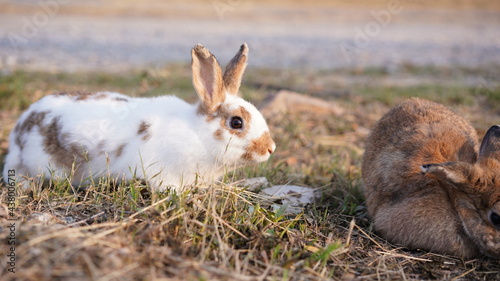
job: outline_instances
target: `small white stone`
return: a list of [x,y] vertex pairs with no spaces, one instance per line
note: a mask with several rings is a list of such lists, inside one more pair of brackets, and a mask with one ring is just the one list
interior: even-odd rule
[[267,200],[275,201],[276,200],[281,200],[282,204],[278,204],[276,203],[271,205],[274,212],[277,212],[280,208],[284,208],[284,214],[297,214],[302,212],[303,207],[307,204],[312,203],[318,199],[319,195],[318,190],[314,188],[292,185],[276,185],[271,187],[263,189],[260,194],[263,195],[268,196]]
[[246,188],[251,191],[256,191],[260,189],[261,188],[268,186],[269,184],[268,180],[264,177],[255,177],[257,178],[252,178],[246,179],[243,181],[237,184],[237,186],[243,187]]
[[31,215],[29,220],[33,222],[34,223],[48,224],[52,222],[58,221],[58,219],[52,215],[48,213],[35,213]]
[[275,199],[282,199],[288,201],[293,205],[297,206],[301,205],[305,205],[309,203],[313,203],[319,196],[317,189],[306,187],[294,185],[276,185],[269,188],[266,188],[261,191],[262,194],[265,194],[274,197],[278,197]]

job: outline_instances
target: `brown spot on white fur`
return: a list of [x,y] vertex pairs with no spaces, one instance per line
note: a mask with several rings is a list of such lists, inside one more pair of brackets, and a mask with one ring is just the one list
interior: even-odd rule
[[30,132],[34,126],[41,126],[44,120],[47,113],[46,111],[40,112],[33,111],[27,116],[29,117],[25,118],[23,122],[19,123],[15,126],[14,131],[16,134],[15,143],[19,146],[21,150],[23,149],[25,144],[25,140],[23,140],[23,136]]
[[[242,106],[240,106],[239,113],[238,115],[244,119],[247,123],[249,123],[251,119],[251,114]],[[250,124],[246,124],[247,126]]]
[[71,168],[74,163],[77,169],[79,165],[85,161],[88,161],[87,152],[81,145],[74,143],[69,143],[68,141],[69,135],[61,132],[60,117],[54,117],[48,125],[40,127],[40,133],[44,138],[44,151],[50,155],[52,160],[57,166],[61,166],[67,168]]
[[[250,128],[251,116],[249,112],[242,106],[238,109],[231,111],[226,107],[221,106],[220,110],[221,122],[221,127],[227,129],[229,133],[237,136],[241,138],[245,137],[248,132]],[[243,119],[243,129],[233,129],[229,126],[228,122],[230,122],[230,118],[237,116]]]
[[121,97],[116,97],[114,98],[113,99],[113,100],[118,101],[128,102],[128,99]]
[[56,165],[68,168],[72,167],[73,163],[79,164],[86,159],[85,154],[86,154],[82,147],[76,144],[71,144],[67,142],[69,135],[61,132],[60,117],[54,117],[48,125],[44,125],[44,121],[47,117],[48,111],[40,112],[32,111],[24,121],[17,124],[14,130],[16,134],[15,142],[22,150],[25,144],[23,137],[28,133],[36,126],[39,128],[40,133],[43,137],[44,151],[50,155],[52,160]]
[[254,160],[254,154],[256,154],[262,156],[266,155],[268,153],[272,153],[274,142],[271,137],[269,132],[265,132],[258,138],[251,141],[250,145],[246,148],[246,152],[242,155],[242,159],[250,161]]
[[[211,122],[219,117],[220,121],[221,127],[222,128],[226,129],[229,133],[237,136],[241,138],[245,137],[248,132],[250,128],[251,118],[251,114],[242,106],[235,110],[230,110],[226,105],[222,105],[216,110],[215,114],[206,116],[206,121]],[[236,116],[241,117],[244,123],[242,129],[235,129],[231,128],[229,123],[231,118]],[[200,113],[201,108],[198,108],[198,112]],[[218,134],[221,136],[223,134]]]
[[[96,100],[100,100],[108,98],[112,98],[111,97],[108,93],[100,92],[95,92],[73,91],[62,91],[64,92],[55,93],[54,96],[68,96],[73,98],[77,101],[83,101],[91,99]],[[112,100],[122,102],[128,102],[128,98],[117,96],[119,97],[113,97]]]
[[15,142],[18,146],[21,149],[19,150],[23,150],[25,143],[22,139],[21,135],[19,134],[17,134],[15,138]]
[[106,147],[107,145],[105,141],[103,140],[101,140],[97,145],[97,155],[101,156],[106,154]]
[[15,132],[18,133],[23,134],[27,132],[30,132],[31,130],[34,126],[40,126],[42,123],[47,113],[46,111],[40,112],[32,111],[24,121],[16,126],[15,128]]
[[[200,103],[198,106],[197,110],[197,114],[203,116],[203,115],[207,116],[207,121],[210,121],[214,118],[209,114],[211,113],[207,111],[205,106],[204,106]],[[211,117],[212,117],[212,119],[208,119]]]
[[90,96],[94,99],[98,99],[96,100],[103,99],[104,99],[108,97],[108,94],[104,93],[95,93],[97,94]]
[[151,124],[148,123],[144,121],[142,121],[140,125],[137,133],[138,135],[142,135],[142,139],[145,141],[149,139],[151,136],[151,134],[149,130],[151,125]]
[[214,137],[217,138],[215,139],[220,141],[223,140],[223,131],[222,129],[218,129],[214,134]]
[[123,151],[126,145],[126,143],[125,143],[121,145],[116,149],[115,154],[117,158],[121,156],[123,153]]
[[[58,96],[67,96],[74,97],[75,100],[79,101],[86,100],[92,97],[93,98],[97,98],[95,97],[94,97],[97,93],[88,92],[78,91],[62,91],[64,92],[60,92],[53,95]],[[98,99],[100,99],[105,97],[107,95],[102,95],[102,94],[97,97]]]

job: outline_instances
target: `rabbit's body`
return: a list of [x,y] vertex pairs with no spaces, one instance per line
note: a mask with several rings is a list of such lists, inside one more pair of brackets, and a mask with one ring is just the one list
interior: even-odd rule
[[[185,182],[192,182],[196,173],[208,176],[219,176],[222,171],[223,161],[212,163],[213,155],[222,155],[215,144],[203,146],[217,141],[212,137],[219,125],[204,122],[204,116],[196,115],[196,108],[173,96],[166,96],[155,98],[133,98],[110,93],[97,93],[92,96],[101,96],[105,98],[89,98],[77,101],[73,95],[54,95],[43,98],[22,115],[16,128],[10,139],[11,151],[6,160],[7,166],[16,169],[17,173],[36,175],[41,174],[50,175],[51,170],[59,177],[70,174],[74,163],[76,169],[74,179],[78,182],[92,176],[97,177],[104,176],[110,171],[120,178],[130,179],[134,176],[141,178],[149,175],[148,170],[161,173],[184,175]],[[179,186],[181,177],[172,178],[166,175],[155,178],[167,180],[164,184]],[[199,171],[195,165],[206,168]],[[175,165],[182,159],[183,165]],[[169,149],[161,150],[157,147],[164,147]],[[36,119],[31,128],[29,124]],[[70,113],[71,119],[65,118]]]
[[[64,178],[72,174],[73,185],[81,185],[87,181],[108,175],[123,180],[129,180],[134,177],[145,179],[158,191],[170,186],[177,187],[194,183],[198,179],[204,182],[210,182],[222,175],[225,171],[249,163],[267,160],[275,147],[264,119],[255,107],[229,91],[229,86],[222,85],[219,100],[202,100],[197,104],[190,104],[174,96],[164,96],[152,98],[134,98],[115,93],[105,92],[95,93],[65,92],[45,97],[31,106],[20,118],[10,137],[10,145],[4,172],[5,179],[9,170],[14,170],[20,175]],[[202,54],[193,53],[193,60],[211,59],[209,66],[216,60],[204,49],[197,50]],[[246,127],[231,128],[229,122],[237,116]],[[207,87],[211,82],[195,86],[201,96]],[[205,83],[208,78],[198,73],[195,66],[193,75]],[[241,58],[242,51],[246,62],[246,44],[235,58]],[[255,143],[261,145],[256,148]]]
[[[411,99],[393,109],[378,122],[368,139],[362,169],[365,196],[369,213],[374,222],[375,229],[390,241],[411,248],[418,248],[465,257],[472,257],[480,253],[496,257],[500,256],[500,223],[496,220],[500,210],[500,177],[496,182],[498,159],[492,156],[496,150],[495,146],[483,144],[480,150],[488,152],[478,154],[479,147],[475,130],[461,117],[439,104],[419,99]],[[488,135],[484,138],[497,143],[497,137],[493,134]],[[492,127],[491,131],[500,131],[500,127]]]

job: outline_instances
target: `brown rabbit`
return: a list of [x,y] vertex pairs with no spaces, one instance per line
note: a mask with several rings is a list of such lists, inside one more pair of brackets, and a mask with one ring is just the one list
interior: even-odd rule
[[481,254],[500,259],[500,126],[496,125],[488,130],[479,148],[477,134],[468,122],[442,105],[425,100],[415,98],[404,102],[390,111],[377,123],[368,139],[362,165],[362,174],[365,188],[364,192],[369,213],[374,222],[375,230],[391,242],[413,249],[417,248],[468,258]]

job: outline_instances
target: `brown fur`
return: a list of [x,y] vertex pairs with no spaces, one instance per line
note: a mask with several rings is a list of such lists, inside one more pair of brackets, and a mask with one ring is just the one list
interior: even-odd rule
[[214,134],[215,139],[220,141],[223,140],[223,131],[222,129],[218,129]]
[[[391,110],[377,123],[368,139],[362,166],[364,189],[368,211],[374,222],[375,229],[390,241],[411,248],[419,248],[464,257],[472,257],[482,253],[494,257],[500,257],[500,231],[487,219],[490,211],[500,212],[500,180],[497,176],[500,167],[499,158],[490,158],[483,154],[478,157],[478,139],[475,130],[461,117],[441,105],[421,99],[410,99]],[[484,151],[497,150],[493,145],[487,145]],[[484,137],[489,141],[500,145],[500,140]]]
[[47,114],[47,112],[39,112],[33,111],[28,116],[22,123],[18,123],[14,129],[14,130],[16,134],[16,140],[15,138],[16,144],[20,147],[21,151],[24,147],[25,140],[22,139],[22,136],[25,135],[31,131],[34,126],[41,126]]
[[238,52],[229,63],[223,75],[222,70],[214,55],[209,52],[204,46],[200,45],[195,46],[192,50],[192,61],[193,83],[195,90],[200,98],[201,102],[197,110],[198,114],[205,115],[209,117],[217,111],[225,99],[226,92],[233,95],[237,95],[240,87],[243,74],[247,64],[248,46],[244,43]]
[[25,143],[23,136],[27,135],[34,127],[38,127],[41,135],[43,136],[44,151],[50,155],[51,159],[56,165],[70,169],[74,163],[78,166],[85,161],[89,159],[84,148],[77,145],[68,143],[68,135],[61,132],[60,117],[55,117],[51,119],[49,124],[46,125],[44,122],[47,117],[48,112],[40,112],[32,111],[23,122],[17,124],[14,130],[16,134],[15,142],[23,150]]
[[114,99],[115,101],[124,102],[128,102],[128,99],[120,97],[115,97]]
[[225,96],[223,80],[222,75],[222,71],[214,55],[211,54],[206,48],[201,45],[198,45],[192,49],[192,60],[193,82],[194,87],[198,94],[201,100],[201,107],[198,109],[205,115],[209,115],[215,112],[218,106],[223,103]]
[[[251,121],[251,115],[243,106],[235,110],[230,110],[224,103],[226,92],[230,94],[237,95],[246,65],[248,53],[248,46],[244,43],[238,52],[232,59],[227,66],[223,76],[220,66],[215,57],[206,48],[201,45],[197,45],[192,51],[192,60],[193,84],[200,98],[201,102],[197,109],[197,114],[206,116],[207,122],[211,122],[216,119],[220,119],[221,128],[226,129],[229,133],[242,138],[247,135]],[[232,129],[227,122],[234,116],[240,116],[244,121],[244,125],[242,129]],[[216,131],[214,135],[216,139],[222,140],[222,131]]]
[[127,144],[123,144],[121,145],[116,149],[115,154],[117,158],[119,157],[123,154],[124,148],[125,148]]
[[99,141],[99,142],[97,146],[97,151],[99,152],[96,154],[101,156],[106,154],[106,147],[107,145],[105,141],[103,140]]
[[60,117],[54,117],[49,124],[40,128],[40,133],[44,138],[44,151],[50,155],[53,162],[58,166],[69,168],[70,169],[74,163],[76,168],[85,161],[88,161],[88,156],[85,149],[79,145],[68,143],[68,135],[61,132]]
[[32,111],[28,116],[22,123],[18,123],[15,128],[14,131],[15,129],[16,134],[24,134],[31,131],[31,129],[35,126],[40,126],[45,118],[47,111],[41,112]]
[[137,132],[138,135],[142,135],[142,139],[145,141],[147,141],[151,136],[151,132],[149,131],[151,124],[148,123],[144,121],[142,121]]
[[258,155],[264,155],[268,153],[270,148],[271,146],[272,148],[273,141],[271,137],[269,132],[265,132],[258,138],[251,141],[250,145],[246,148],[246,152],[243,154],[242,159],[250,161],[254,160],[253,155],[254,153]]
[[[250,129],[251,119],[251,115],[245,108],[241,106],[236,110],[231,111],[227,106],[221,105],[216,111],[215,113],[206,117],[206,122],[211,122],[217,119],[219,119],[221,127],[226,130],[231,134],[235,135],[241,138],[245,137]],[[231,117],[236,117],[235,116],[242,117],[244,124],[242,129],[234,129],[230,127],[228,123]],[[217,132],[221,129],[215,132],[216,139],[222,140],[222,132]]]
[[[227,107],[223,105],[218,110],[216,116],[220,118],[221,128],[225,129],[231,134],[241,138],[245,137],[250,129],[251,117],[250,113],[243,107],[240,107],[239,109],[231,111]],[[242,129],[233,129],[229,126],[228,122],[230,121],[231,117],[235,116],[240,116],[243,120],[244,124]]]
[[241,84],[242,76],[245,70],[247,63],[248,52],[248,48],[247,44],[243,44],[240,48],[239,52],[234,56],[227,66],[223,76],[224,85],[229,94],[237,95]]
[[[201,45],[195,46],[192,51],[192,61],[193,83],[195,89],[200,99],[200,103],[197,109],[198,114],[205,117],[207,122],[212,122],[217,119],[221,128],[214,132],[215,139],[223,141],[223,128],[231,134],[241,138],[245,137],[249,132],[251,121],[251,114],[243,107],[235,109],[230,109],[224,102],[227,94],[237,95],[240,87],[243,74],[246,67],[248,52],[248,46],[244,43],[238,52],[232,59],[227,66],[223,76],[221,68],[215,57],[206,48]],[[252,141],[241,158],[251,161],[254,157],[254,153],[261,155],[265,155],[273,149],[274,143],[267,131],[261,137]],[[243,121],[243,126],[240,130],[231,128],[229,122],[233,116],[241,117]]]
[[[58,96],[68,96],[73,97],[78,101],[86,100],[90,98],[96,98],[95,96],[97,93],[88,92],[78,91],[65,91],[57,93],[56,93],[53,95]],[[97,98],[97,99],[103,98],[106,96],[104,95],[99,95]]]
[[[64,92],[59,92],[54,94],[54,96],[68,96],[72,97],[77,101],[85,101],[91,99],[98,100],[105,99],[109,97],[109,95],[105,93],[86,92],[80,91],[62,91]],[[128,102],[128,99],[121,97],[114,97],[113,99],[114,101],[123,102]]]

